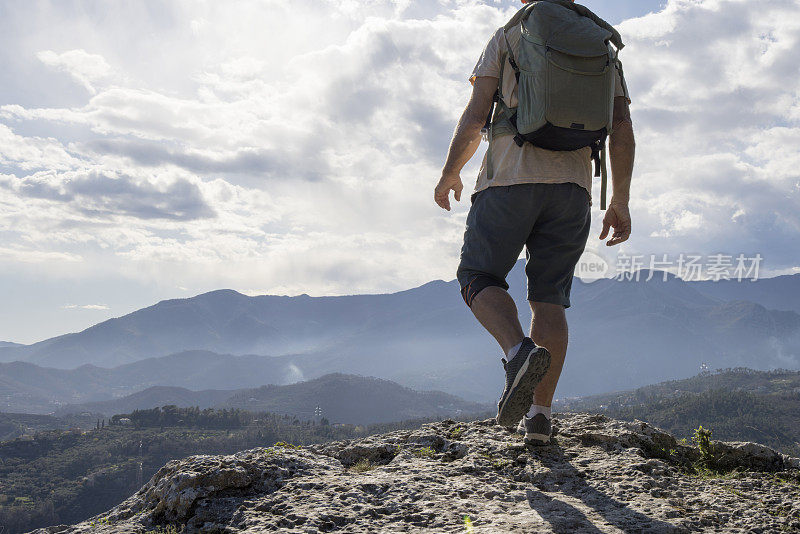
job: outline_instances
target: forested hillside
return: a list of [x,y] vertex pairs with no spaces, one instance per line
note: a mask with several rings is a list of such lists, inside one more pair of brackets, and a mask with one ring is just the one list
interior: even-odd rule
[[[361,437],[402,428],[415,428],[431,419],[365,426],[331,424],[325,419],[313,422],[267,413],[254,413],[235,409],[219,410],[167,406],[117,415],[100,428],[87,432],[57,430],[37,433],[29,438],[0,442],[0,522],[2,534],[22,533],[38,527],[80,521],[114,506],[132,494],[168,461],[196,454],[227,454],[251,448],[272,446],[277,443],[306,444]],[[491,417],[490,413],[467,418]]]
[[662,428],[680,437],[690,437],[695,429],[701,425],[712,430],[715,439],[730,441],[753,441],[774,447],[794,456],[800,456],[800,372],[781,370],[762,372],[742,368],[722,370],[712,373],[706,373],[684,380],[670,381],[629,391],[583,398],[562,403],[559,409],[573,411],[600,411],[612,417],[627,420],[640,419]]

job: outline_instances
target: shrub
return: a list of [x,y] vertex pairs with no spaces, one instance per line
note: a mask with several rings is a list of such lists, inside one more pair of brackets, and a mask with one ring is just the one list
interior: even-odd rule
[[371,463],[369,459],[363,458],[355,463],[350,469],[351,471],[358,472],[364,472],[373,470],[377,467],[375,464]]
[[414,450],[414,455],[419,458],[431,458],[435,457],[435,451],[430,447],[425,447]]
[[700,463],[705,467],[712,468],[715,462],[713,442],[711,441],[712,435],[712,430],[706,429],[701,425],[699,428],[695,429],[693,439],[694,442],[697,446],[700,453]]

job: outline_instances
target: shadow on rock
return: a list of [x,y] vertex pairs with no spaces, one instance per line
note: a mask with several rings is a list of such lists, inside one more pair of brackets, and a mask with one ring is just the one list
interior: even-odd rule
[[600,534],[607,532],[596,525],[605,523],[624,532],[644,532],[656,534],[681,533],[687,530],[667,522],[652,518],[594,487],[585,481],[586,473],[571,464],[555,438],[549,446],[528,447],[530,454],[541,463],[541,468],[536,470],[531,481],[533,487],[525,490],[529,505],[546,521],[550,524],[554,532]]

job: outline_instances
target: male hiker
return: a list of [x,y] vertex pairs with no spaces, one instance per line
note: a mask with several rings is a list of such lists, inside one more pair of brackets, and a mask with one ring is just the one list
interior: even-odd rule
[[[613,189],[599,238],[604,241],[613,230],[608,247],[627,241],[632,230],[628,204],[635,149],[628,94],[616,52],[624,46],[618,33],[586,8],[567,0],[522,1],[527,5],[490,39],[471,76],[472,96],[456,128],[440,180],[435,190],[435,202],[450,211],[450,190],[458,202],[464,188],[459,174],[480,146],[482,127],[488,126],[489,147],[480,171],[467,220],[458,276],[464,299],[480,323],[490,332],[505,352],[506,386],[498,404],[497,423],[524,433],[526,444],[548,444],[551,434],[551,405],[567,351],[568,333],[565,311],[570,305],[570,291],[575,267],[584,250],[590,228],[592,161],[605,169],[605,142],[608,131]],[[524,335],[515,303],[507,291],[506,277],[518,259],[525,246],[528,298],[533,315],[529,338]]]

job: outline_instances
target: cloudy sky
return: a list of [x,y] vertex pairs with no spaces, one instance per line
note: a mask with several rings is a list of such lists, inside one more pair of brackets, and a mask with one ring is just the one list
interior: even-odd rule
[[[514,1],[430,0],[71,1],[4,0],[0,5],[0,320],[0,340],[26,343],[82,328],[166,298],[184,297],[225,286],[250,294],[340,294],[402,290],[433,280],[454,278],[468,203],[447,214],[433,205],[432,196],[452,129],[469,95],[467,77],[488,37],[520,6]],[[796,0],[588,0],[586,5],[619,27],[628,45],[623,54],[638,139],[638,158],[632,204],[635,237],[621,249],[628,254],[761,254],[770,274],[800,272],[800,12]],[[474,184],[478,157],[461,175],[469,189]]]

